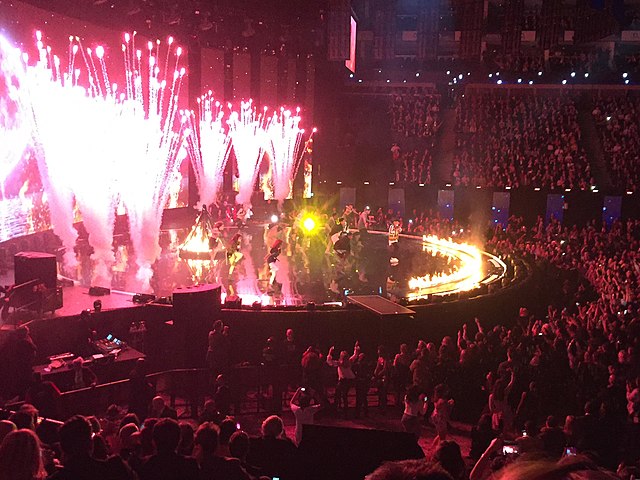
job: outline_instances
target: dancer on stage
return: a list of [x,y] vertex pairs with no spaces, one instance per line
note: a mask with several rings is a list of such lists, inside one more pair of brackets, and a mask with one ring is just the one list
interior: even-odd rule
[[227,251],[227,260],[229,267],[228,274],[230,278],[233,275],[235,268],[243,259],[243,255],[241,251],[242,243],[242,236],[240,233],[236,233],[232,238],[229,243]]
[[388,236],[389,249],[393,254],[397,254],[398,248],[399,236],[402,230],[402,228],[398,219],[395,217],[389,227]]
[[272,294],[282,289],[282,284],[276,281],[277,273],[279,269],[277,264],[278,258],[281,252],[282,240],[278,239],[274,243],[265,259],[270,274],[268,286],[268,293]]

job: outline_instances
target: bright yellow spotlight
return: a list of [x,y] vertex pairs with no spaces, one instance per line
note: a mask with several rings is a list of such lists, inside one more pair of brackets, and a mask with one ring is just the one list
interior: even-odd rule
[[303,221],[303,226],[307,233],[311,233],[315,228],[316,224],[315,220],[311,217],[306,217]]

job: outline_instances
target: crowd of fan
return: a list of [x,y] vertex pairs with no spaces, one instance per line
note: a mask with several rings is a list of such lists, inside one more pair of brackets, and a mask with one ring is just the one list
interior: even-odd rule
[[640,135],[637,124],[640,120],[640,100],[629,97],[608,97],[595,99],[595,107],[592,113],[599,130],[608,165],[612,183],[616,188],[634,191],[640,184]]
[[501,187],[535,187],[551,189],[579,188],[586,189],[594,182],[588,160],[580,144],[581,131],[577,122],[577,109],[570,98],[537,96],[499,97],[485,94],[460,98],[457,108],[457,146],[453,161],[452,174],[455,185]]
[[402,137],[411,137],[426,138],[434,136],[438,130],[440,124],[439,111],[440,113],[439,97],[435,95],[430,96],[406,94],[392,95],[392,97],[389,111],[390,115],[392,131],[398,134]]
[[[310,394],[297,390],[290,405],[296,419],[309,424],[318,408],[327,406],[335,383],[334,408],[345,414],[368,415],[367,391],[375,389],[380,410],[403,407],[402,428],[420,437],[424,420],[430,421],[436,433],[431,461],[409,461],[386,465],[369,478],[448,478],[482,480],[495,473],[500,478],[524,478],[515,473],[525,459],[551,458],[552,463],[536,462],[537,468],[559,469],[558,464],[595,472],[598,465],[619,473],[599,478],[632,478],[639,460],[640,394],[640,318],[638,308],[640,289],[640,220],[617,222],[608,230],[589,223],[585,228],[565,227],[552,220],[546,227],[541,219],[532,227],[525,226],[521,219],[511,218],[505,230],[496,227],[489,236],[486,247],[500,254],[521,255],[562,285],[556,302],[541,313],[538,304],[523,310],[511,326],[488,326],[485,320],[462,326],[456,337],[444,337],[440,343],[421,338],[415,348],[403,343],[395,354],[383,346],[369,352],[356,341],[353,352],[328,350],[326,355],[313,346],[302,353],[291,330],[287,332],[281,345],[271,338],[261,352],[264,363],[301,365],[301,378],[281,381],[295,385],[299,379]],[[177,413],[159,397],[155,397],[143,374],[131,376],[135,386],[127,415],[113,405],[100,420],[75,416],[59,427],[51,422],[37,423],[38,412],[27,403],[0,424],[0,479],[70,478],[121,479],[253,478],[257,477],[304,478],[303,461],[294,441],[285,437],[281,417],[267,417],[258,436],[249,437],[230,414],[230,393],[225,378],[217,377],[215,394],[201,413],[196,425],[177,421]],[[405,216],[407,230],[447,235],[450,230],[463,230],[461,226],[416,210]],[[448,439],[451,417],[478,423],[471,432],[470,458],[477,462],[470,472],[458,445]],[[209,338],[208,364],[217,372],[228,367],[229,351],[222,322],[217,322]],[[428,471],[433,477],[392,477],[394,471]],[[574,452],[591,458],[577,464],[566,457]],[[28,396],[42,409],[42,392]],[[355,409],[349,402],[349,392],[355,391]],[[514,450],[519,454],[502,454]]]
[[421,152],[417,149],[402,151],[398,144],[394,144],[391,149],[392,161],[394,168],[394,181],[398,183],[406,183],[427,184],[431,184],[431,176],[432,160],[431,147],[425,147]]

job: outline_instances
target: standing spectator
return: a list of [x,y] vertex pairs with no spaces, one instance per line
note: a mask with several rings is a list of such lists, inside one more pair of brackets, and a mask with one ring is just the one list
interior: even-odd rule
[[411,384],[411,373],[410,368],[412,360],[407,343],[400,344],[400,352],[395,356],[393,364],[393,375],[392,375],[394,387],[396,394],[396,405],[398,406],[402,404],[402,399],[406,391],[408,385]]
[[321,407],[319,403],[316,400],[311,391],[307,391],[306,387],[299,387],[290,401],[290,407],[296,421],[295,432],[295,441],[296,445],[299,445],[302,439],[302,435],[303,425],[313,424],[315,415]]
[[215,387],[215,391],[213,400],[215,404],[215,408],[222,417],[226,416],[230,414],[231,405],[232,401],[231,394],[231,390],[227,384],[225,375],[221,374],[216,378]]
[[46,473],[44,469],[42,458],[42,453],[39,439],[32,430],[21,429],[9,433],[2,441],[0,445],[0,480],[40,480],[46,478]]
[[138,359],[134,368],[129,375],[129,412],[136,414],[140,421],[144,421],[149,410],[150,405],[155,393],[155,388],[148,380],[146,376],[146,361],[142,358]]
[[447,386],[443,384],[440,384],[435,387],[433,401],[434,409],[431,415],[431,420],[436,430],[436,437],[434,438],[433,445],[437,445],[446,440],[448,434],[448,430],[450,415],[455,402],[450,396],[449,390]]
[[153,430],[153,441],[156,449],[156,453],[147,459],[141,469],[140,476],[140,480],[197,480],[199,476],[198,463],[192,458],[183,456],[177,453],[177,449],[180,439],[180,427],[177,421],[170,418],[165,418],[158,421]]
[[216,378],[218,374],[225,372],[229,361],[228,340],[223,334],[224,325],[222,320],[216,320],[213,325],[213,329],[208,333],[208,347],[206,357],[207,364],[210,370],[212,382]]
[[510,381],[506,386],[504,379],[498,379],[494,385],[488,401],[489,412],[492,416],[492,427],[494,431],[510,434],[513,430],[513,424],[514,418],[513,411],[509,403],[508,398],[514,384],[514,374],[512,369]]
[[329,350],[326,361],[328,365],[337,368],[338,378],[338,382],[336,386],[334,403],[337,409],[343,408],[345,416],[348,410],[348,395],[349,391],[354,384],[355,379],[355,375],[352,369],[352,364],[358,356],[360,349],[359,342],[355,343],[353,356],[349,357],[348,351],[342,351],[338,360],[334,359],[333,355],[335,347],[333,345]]
[[362,415],[368,418],[368,394],[370,387],[373,374],[373,369],[365,353],[361,352],[352,367],[355,375],[355,389],[356,393],[355,412],[355,417],[358,418]]
[[299,356],[298,346],[295,337],[293,329],[290,328],[286,330],[285,339],[283,343],[283,356],[282,360],[285,365],[295,365]]
[[420,388],[414,385],[409,388],[404,398],[404,412],[401,421],[404,431],[415,434],[417,440],[421,436],[421,430],[422,420],[427,410],[427,398],[425,394],[420,392]]
[[390,360],[385,356],[384,346],[379,346],[377,351],[378,355],[373,377],[378,396],[378,403],[380,411],[384,414],[387,408],[388,398],[387,400],[388,387],[390,383],[392,368]]

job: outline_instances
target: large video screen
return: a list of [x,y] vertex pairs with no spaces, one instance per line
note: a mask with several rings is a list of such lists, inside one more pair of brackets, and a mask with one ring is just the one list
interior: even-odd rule
[[[114,84],[123,92],[126,84],[125,56],[123,52],[124,32],[112,30],[15,1],[0,0],[0,241],[49,229],[51,222],[42,164],[39,160],[42,153],[21,98],[20,66],[16,62],[15,48],[20,49],[22,62],[32,65],[39,57],[36,32],[41,31],[40,40],[46,49],[49,62],[53,65],[60,64],[61,75],[70,72],[79,85],[90,88],[85,70],[94,68],[98,76],[104,75],[103,68],[95,59],[96,52],[100,50],[108,80],[102,84],[102,88],[112,88]],[[188,162],[184,161],[174,179],[167,207],[185,206],[188,202]],[[159,49],[158,57],[162,59],[169,50],[166,39],[144,38],[141,34],[129,37],[131,54],[127,57],[134,62],[137,50]],[[187,82],[183,80],[179,98],[181,108],[188,108]],[[91,145],[86,145],[87,162],[95,155]],[[186,68],[187,62],[185,47],[179,61]],[[73,137],[74,132],[65,132],[64,138],[77,138],[78,143],[86,139]],[[72,62],[72,43],[78,49]],[[94,61],[86,53],[93,50]],[[64,132],[65,124],[58,126]],[[81,219],[77,212],[75,220]],[[55,122],[55,112],[52,117]]]
[[354,17],[352,15],[350,18],[350,46],[349,59],[345,60],[345,65],[352,73],[356,73],[356,55],[357,33],[357,23]]

